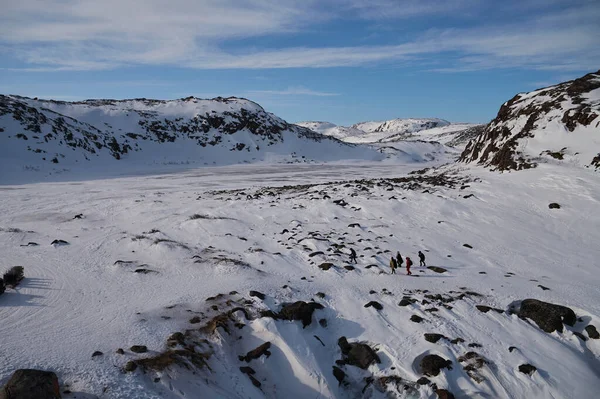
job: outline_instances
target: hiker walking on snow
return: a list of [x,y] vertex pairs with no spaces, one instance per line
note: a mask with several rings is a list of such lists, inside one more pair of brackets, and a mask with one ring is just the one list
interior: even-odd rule
[[406,257],[406,263],[407,275],[412,275],[410,268],[412,265],[413,264],[411,259],[408,257]]
[[350,256],[350,262],[354,261],[354,263],[357,263],[357,255],[354,249],[352,248],[350,248],[351,253]]
[[395,258],[393,257],[391,257],[390,262],[391,274],[396,274],[395,271],[398,266]]
[[399,250],[396,255],[397,267],[401,267],[403,263],[404,262],[402,257],[400,253],[399,254]]
[[418,254],[420,261],[420,266],[426,267],[424,266],[426,266],[425,259],[425,255],[420,251],[419,250]]

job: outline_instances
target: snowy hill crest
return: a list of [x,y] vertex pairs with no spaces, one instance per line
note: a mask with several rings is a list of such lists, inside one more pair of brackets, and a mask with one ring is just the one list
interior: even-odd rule
[[570,162],[580,165],[598,168],[600,163],[600,70],[577,79],[531,92],[518,94],[500,108],[497,116],[478,137],[469,143],[460,157],[461,162],[473,162],[499,170],[517,170],[535,167],[537,162],[551,159]]

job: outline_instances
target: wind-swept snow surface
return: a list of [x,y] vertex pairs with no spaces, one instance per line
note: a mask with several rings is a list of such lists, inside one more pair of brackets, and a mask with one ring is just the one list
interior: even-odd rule
[[[18,287],[0,295],[0,383],[4,383],[16,368],[36,368],[56,371],[64,398],[436,398],[435,389],[446,389],[457,398],[593,398],[600,388],[600,340],[594,338],[592,326],[600,327],[599,263],[600,253],[600,176],[590,170],[546,164],[520,173],[497,174],[478,168],[410,173],[412,167],[374,163],[355,165],[247,165],[198,169],[170,174],[88,181],[0,186],[0,250],[3,268],[24,265],[25,278]],[[578,315],[573,325],[547,334],[534,321],[506,312],[527,297],[569,307]],[[402,268],[390,275],[389,259],[398,252],[414,261],[410,278]],[[428,355],[441,356],[442,370],[422,370],[421,361]],[[425,253],[427,265],[443,269],[418,267],[418,251]],[[537,369],[530,375],[518,370],[527,363]],[[358,263],[349,263],[350,247],[357,251]],[[148,347],[144,354],[131,351],[134,344]],[[557,202],[561,209],[549,209],[550,202]],[[69,244],[50,245],[56,239]]]

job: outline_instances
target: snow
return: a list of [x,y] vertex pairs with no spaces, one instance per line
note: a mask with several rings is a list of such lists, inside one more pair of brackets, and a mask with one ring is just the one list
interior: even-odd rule
[[[600,340],[582,341],[572,333],[589,323],[600,327],[600,305],[598,263],[600,256],[600,175],[568,164],[543,164],[532,170],[501,174],[470,166],[451,172],[472,180],[466,187],[409,190],[376,185],[367,192],[345,184],[325,185],[331,181],[404,176],[427,163],[352,162],[324,164],[267,164],[208,167],[123,177],[97,174],[61,182],[9,185],[0,185],[0,248],[3,266],[24,265],[26,278],[18,288],[0,295],[0,336],[4,337],[0,357],[0,383],[4,383],[17,367],[55,370],[62,386],[73,392],[62,397],[159,398],[207,397],[240,398],[387,398],[372,386],[362,392],[367,376],[397,375],[414,383],[421,375],[415,360],[431,352],[451,360],[454,368],[429,379],[461,398],[552,398],[595,397],[600,385]],[[190,311],[214,314],[205,298],[234,290],[247,298],[249,289],[266,293],[265,302],[250,297],[256,307],[277,310],[280,303],[314,299],[326,307],[315,312],[312,324],[303,330],[301,323],[262,318],[246,321],[244,329],[207,336],[215,352],[208,361],[211,369],[192,370],[174,366],[163,372],[120,372],[126,361],[142,357],[126,350],[132,345],[147,345],[152,355],[164,350],[167,336],[190,327]],[[476,311],[476,303],[506,309],[512,302],[530,297],[571,307],[583,321],[561,333],[544,333],[536,325],[512,315]],[[347,364],[348,386],[338,385],[331,368],[341,356],[336,343],[340,335],[375,346],[382,362],[364,371]],[[316,231],[352,246],[360,254],[356,271],[347,271],[340,267],[323,272],[315,265],[330,258],[339,266],[346,265],[347,255],[337,259],[327,252],[328,242],[309,238],[297,244],[295,240]],[[447,268],[447,273],[439,274],[414,266],[413,277],[389,274],[388,254],[367,250],[367,245],[417,258],[417,250],[424,250],[428,264]],[[463,286],[484,296],[468,296],[430,313],[420,302],[402,308],[397,304],[405,293],[422,300],[419,289],[446,295],[451,291],[464,291]],[[469,378],[456,358],[473,349],[491,362],[480,371],[485,380],[480,384]],[[324,185],[246,200],[259,187],[323,183]],[[270,340],[272,356],[244,363],[236,357]],[[432,332],[467,341],[455,346],[444,340],[434,344],[425,341],[422,334]],[[251,365],[263,387],[256,389],[238,367]],[[249,263],[250,268],[215,261],[210,251]],[[435,398],[432,388],[424,384],[411,397]],[[518,372],[519,364],[530,363],[539,369],[532,377]],[[383,311],[363,307],[371,299],[382,303]],[[159,273],[139,274],[131,270],[142,265]],[[65,239],[71,245],[52,247],[53,239]],[[413,313],[426,319],[419,324],[408,321]],[[243,189],[245,194],[212,192],[227,189]],[[331,201],[342,197],[350,204],[342,208]],[[548,210],[548,202],[559,202],[562,209]],[[324,251],[326,255],[309,258],[309,251]],[[322,317],[329,322],[325,329],[316,321]],[[331,198],[305,193],[325,191]],[[133,261],[136,266],[114,263],[118,260]],[[195,213],[212,217],[190,220]],[[115,354],[116,348],[125,348],[126,355]],[[315,297],[317,291],[327,294],[323,300]],[[23,248],[30,240],[41,245]],[[206,259],[194,264],[194,254]],[[482,344],[480,348],[467,347],[468,343]],[[105,355],[91,358],[97,349]]]

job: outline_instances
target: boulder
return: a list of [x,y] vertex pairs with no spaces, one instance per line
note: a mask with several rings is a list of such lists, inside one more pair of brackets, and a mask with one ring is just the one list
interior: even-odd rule
[[444,335],[435,333],[425,333],[424,336],[425,340],[432,343],[437,343],[440,339],[445,338],[446,338]]
[[135,353],[143,353],[147,352],[147,347],[144,345],[135,345],[131,347],[130,346],[130,350]]
[[437,388],[436,393],[439,399],[455,399],[455,396],[447,390],[445,389],[438,389]]
[[378,310],[382,310],[383,309],[383,305],[376,301],[371,301],[364,305],[365,308],[372,307],[373,307]]
[[441,369],[446,368],[451,369],[452,362],[441,357],[440,355],[431,354],[423,357],[420,363],[421,372],[427,376],[436,376],[440,373]]
[[421,323],[424,319],[421,317],[417,315],[412,315],[410,319],[413,322],[417,323]]
[[334,266],[333,263],[327,262],[323,263],[322,263],[318,266],[320,269],[325,271],[330,269],[330,268]]
[[549,209],[559,209],[562,207],[557,203],[551,203],[548,205]]
[[345,372],[343,370],[336,366],[333,366],[333,374],[336,379],[340,385],[342,384],[346,376]]
[[430,381],[429,379],[425,377],[420,377],[416,382],[417,384],[422,385],[427,385],[431,382]]
[[429,269],[437,273],[444,273],[448,270],[446,269],[441,267],[433,266],[428,266],[427,269]]
[[524,299],[521,303],[517,313],[518,316],[523,319],[527,318],[533,320],[540,328],[546,332],[551,333],[555,331],[562,332],[563,330],[563,323],[573,327],[577,320],[575,313],[570,308],[563,306],[545,302],[534,299]]
[[519,371],[523,373],[528,375],[532,375],[537,369],[536,367],[530,364],[523,364],[519,366]]
[[338,340],[338,344],[341,350],[343,357],[341,364],[349,364],[366,370],[372,363],[382,363],[376,352],[368,345],[361,343],[348,343],[346,337],[342,337]]
[[585,327],[585,330],[590,338],[593,339],[600,339],[600,335],[595,326],[593,325],[589,325]]
[[253,290],[249,292],[249,296],[254,297],[256,297],[262,300],[264,300],[266,296],[262,293],[258,291],[253,291]]
[[30,369],[20,369],[15,371],[9,380],[0,392],[0,399],[54,399],[61,398],[57,375],[53,372]]
[[324,309],[323,305],[313,302],[308,303],[301,301],[297,301],[297,302],[290,304],[283,305],[283,306],[279,313],[278,318],[286,320],[298,320],[302,321],[303,327],[310,325],[312,321],[312,316],[313,312],[317,309]]

